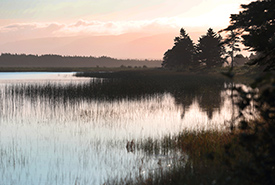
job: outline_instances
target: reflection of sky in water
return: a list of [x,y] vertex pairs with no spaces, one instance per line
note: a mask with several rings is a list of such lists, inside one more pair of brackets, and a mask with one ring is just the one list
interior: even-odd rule
[[0,83],[6,83],[7,81],[11,82],[26,81],[27,79],[27,82],[36,81],[40,81],[59,80],[65,80],[67,81],[79,79],[88,79],[86,78],[78,78],[73,76],[74,73],[75,75],[75,72],[0,72]]
[[15,72],[17,73],[11,72],[1,72],[0,75],[0,79],[59,79],[71,77],[75,73],[71,72],[71,73],[66,72],[62,73],[58,72],[54,73],[56,72]]
[[[229,120],[231,116],[229,100],[225,100],[224,104],[219,111],[214,112],[212,119],[208,118],[207,114],[200,109],[199,105],[195,102],[189,107],[182,119],[182,107],[175,105],[173,97],[169,94],[160,95],[146,99],[129,101],[125,100],[108,102],[94,100],[89,102],[84,100],[67,104],[56,103],[53,107],[52,102],[42,97],[34,100],[5,94],[3,87],[0,92],[0,144],[1,156],[0,165],[1,183],[9,184],[91,184],[95,185],[104,183],[107,178],[124,178],[130,175],[151,171],[158,168],[158,156],[150,158],[141,152],[134,153],[127,153],[126,146],[127,140],[145,139],[149,137],[158,138],[168,134],[175,134],[184,129],[191,129],[203,128],[208,129],[223,128],[225,120]],[[54,73],[52,79],[59,74]],[[80,80],[72,83],[84,82]],[[38,73],[33,75],[42,76]]]

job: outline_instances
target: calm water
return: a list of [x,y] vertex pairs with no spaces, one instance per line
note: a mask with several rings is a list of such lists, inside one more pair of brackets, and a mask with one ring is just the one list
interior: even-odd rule
[[[149,173],[159,169],[158,161],[162,160],[167,169],[178,155],[177,153],[172,153],[166,156],[158,155],[149,156],[141,151],[128,152],[126,148],[127,142],[132,140],[137,141],[148,138],[160,138],[169,134],[173,135],[184,129],[194,130],[201,129],[224,129],[226,121],[230,120],[232,115],[232,107],[226,91],[222,87],[212,95],[205,91],[193,93],[183,92],[180,96],[178,90],[173,93],[165,91],[160,93],[145,94],[136,98],[131,97],[111,98],[101,98],[106,96],[102,90],[105,86],[100,79],[77,78],[73,77],[73,73],[0,73],[0,184],[10,185],[36,184],[89,184],[93,185],[102,184],[108,179],[132,177],[139,175],[145,176]],[[209,102],[204,100],[206,93],[214,105],[210,106]],[[192,98],[189,94],[193,94]]]

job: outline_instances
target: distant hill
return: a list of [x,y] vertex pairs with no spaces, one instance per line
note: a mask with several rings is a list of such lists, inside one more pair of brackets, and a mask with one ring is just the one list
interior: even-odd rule
[[96,57],[67,56],[55,55],[33,55],[19,54],[21,55],[14,54],[4,53],[6,54],[1,54],[0,59],[0,67],[19,68],[23,67],[28,68],[38,67],[41,68],[45,67],[53,68],[57,67],[60,68],[75,67],[73,68],[80,67],[119,67],[124,66],[141,67],[145,66],[150,67],[160,67],[162,60],[145,60],[123,59],[119,59],[111,58],[106,56]]

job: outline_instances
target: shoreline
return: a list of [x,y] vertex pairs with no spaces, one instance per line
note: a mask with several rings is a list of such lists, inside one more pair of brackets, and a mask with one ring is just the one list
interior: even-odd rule
[[[137,67],[0,67],[0,72],[79,72],[96,74],[98,76],[104,77],[105,75],[99,73],[105,72],[109,73],[111,72],[115,75],[110,75],[111,79],[114,76],[119,73],[120,77],[122,73],[122,77],[126,75],[126,78],[130,74],[137,74],[143,76],[148,76],[152,77],[161,75],[165,76],[182,75],[189,75],[196,76],[194,75],[218,76],[228,78],[222,74],[228,72],[229,68],[226,67],[222,68],[215,68],[207,70],[186,71],[170,70],[162,68],[153,67],[149,68]],[[250,84],[261,72],[254,69],[253,67],[249,68],[244,66],[242,67],[235,67],[233,71],[234,75],[233,82],[239,83]]]

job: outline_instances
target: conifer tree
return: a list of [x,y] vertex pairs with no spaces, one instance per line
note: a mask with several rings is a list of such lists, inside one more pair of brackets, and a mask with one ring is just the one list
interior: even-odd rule
[[224,46],[221,45],[221,40],[222,40],[221,36],[214,32],[212,28],[209,28],[206,34],[199,38],[199,40],[197,46],[198,54],[198,58],[201,63],[206,64],[207,67],[220,66],[222,65],[224,60],[222,57],[225,53],[225,49]]
[[193,41],[191,39],[184,29],[182,27],[180,31],[180,36],[174,38],[174,45],[172,49],[167,50],[164,55],[162,66],[166,68],[175,68],[182,67],[186,68],[186,67],[195,65],[196,63],[196,61],[194,59],[196,52]]
[[229,32],[233,31],[235,34],[239,34],[242,38],[242,43],[246,46],[248,50],[257,52],[258,56],[260,56],[258,59],[254,60],[252,64],[256,64],[264,66],[266,70],[275,70],[275,9],[275,0],[258,0],[252,2],[248,4],[242,4],[241,7],[243,10],[236,14],[231,15],[230,25],[225,29],[221,31]]

